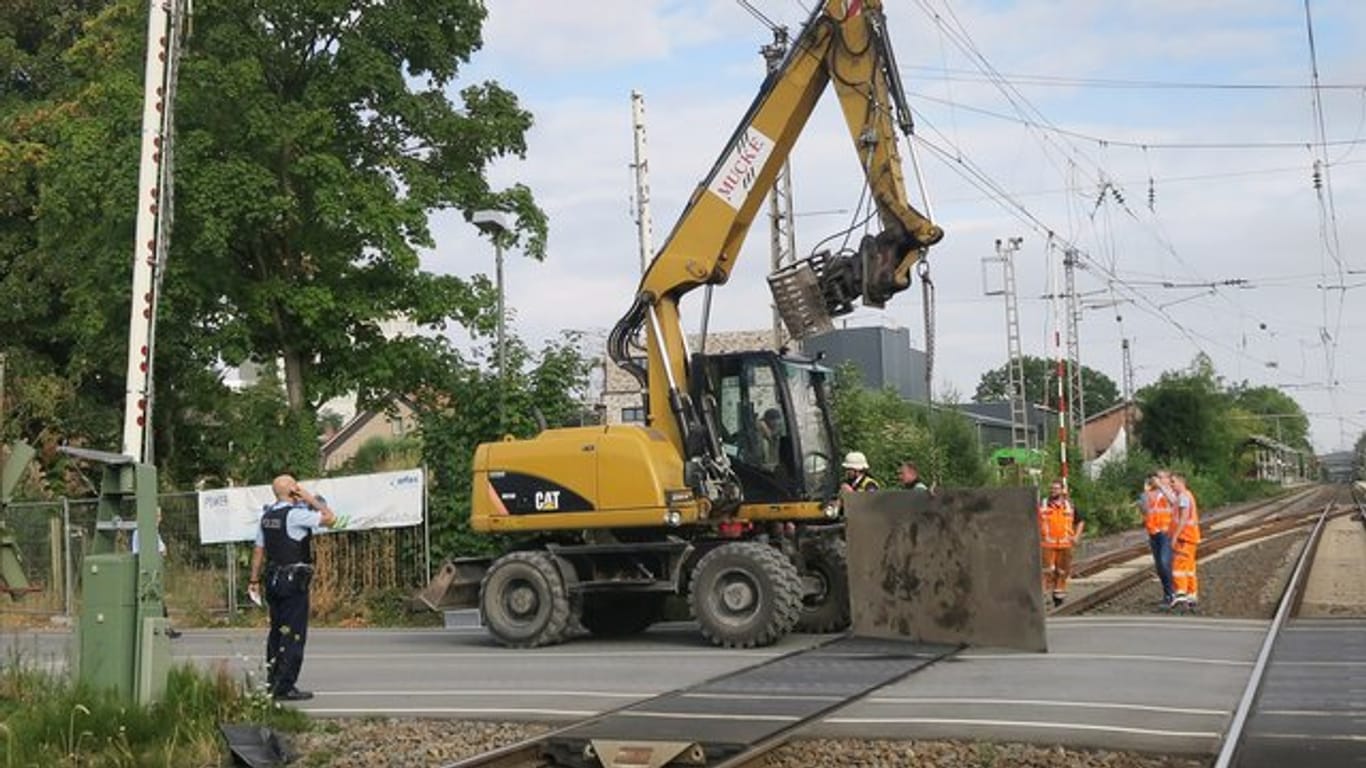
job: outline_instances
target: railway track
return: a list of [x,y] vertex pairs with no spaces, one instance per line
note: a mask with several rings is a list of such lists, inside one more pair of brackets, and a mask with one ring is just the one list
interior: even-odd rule
[[[1246,524],[1282,515],[1323,491],[1318,486],[1267,499],[1248,505],[1237,505],[1210,515],[1202,521],[1202,532],[1208,536],[1224,528]],[[1073,578],[1084,578],[1149,554],[1149,549],[1146,537],[1141,537],[1138,542],[1089,558],[1075,564],[1073,571]]]
[[[1323,509],[1333,518],[1353,513],[1349,508],[1333,509],[1338,491],[1331,487],[1319,486],[1252,508],[1235,511],[1202,523],[1203,536],[1199,555],[1204,558],[1229,548],[1274,536],[1313,524],[1316,514]],[[1050,611],[1052,616],[1065,616],[1085,613],[1109,602],[1155,578],[1151,565],[1151,556],[1146,543],[1095,558],[1078,565],[1074,572],[1074,578],[1096,575],[1106,570],[1123,568],[1124,572],[1097,588],[1079,595],[1070,601]],[[1331,499],[1323,506],[1324,499]]]
[[[1360,699],[1366,691],[1366,612],[1355,618],[1301,620],[1297,618],[1330,516],[1328,506],[1319,517],[1282,596],[1215,763],[1215,768],[1263,768],[1295,764],[1327,768],[1366,765],[1366,737],[1361,736],[1366,718]],[[1350,511],[1366,525],[1366,501],[1354,494]]]
[[698,768],[737,768],[763,765],[766,756],[787,742],[797,731],[854,701],[959,652],[958,647],[841,636],[819,645],[770,660],[692,686],[636,702],[534,738],[452,764],[448,768],[657,768],[664,765]]

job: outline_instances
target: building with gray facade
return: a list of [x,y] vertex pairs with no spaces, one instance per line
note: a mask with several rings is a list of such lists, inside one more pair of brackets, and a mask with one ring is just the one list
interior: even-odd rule
[[905,328],[859,327],[839,329],[801,341],[800,347],[803,354],[813,357],[821,356],[821,363],[835,370],[849,362],[861,372],[863,387],[876,390],[892,388],[905,400],[922,403],[927,401],[926,360],[924,352],[911,347],[909,330]]

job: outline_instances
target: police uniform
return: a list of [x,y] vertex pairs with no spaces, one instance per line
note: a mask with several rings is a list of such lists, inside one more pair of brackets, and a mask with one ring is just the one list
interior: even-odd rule
[[279,501],[265,507],[258,528],[256,543],[265,552],[264,592],[270,615],[270,628],[267,643],[267,679],[270,693],[275,696],[285,695],[294,690],[302,666],[309,615],[309,587],[313,570],[311,551],[312,530],[321,524],[321,514],[302,503]]

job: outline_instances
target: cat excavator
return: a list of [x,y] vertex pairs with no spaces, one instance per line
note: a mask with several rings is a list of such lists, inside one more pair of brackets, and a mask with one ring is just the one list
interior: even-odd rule
[[771,72],[718,159],[691,197],[671,234],[644,274],[630,307],[609,335],[609,355],[643,387],[646,423],[542,430],[536,437],[478,445],[473,462],[471,527],[478,532],[513,535],[517,548],[492,561],[448,561],[422,597],[432,608],[477,602],[487,631],[508,647],[533,647],[560,642],[580,628],[597,635],[635,634],[662,618],[669,596],[683,597],[706,638],[721,646],[750,647],[771,644],[795,629],[830,632],[848,624],[849,610],[841,520],[839,452],[832,426],[827,371],[818,362],[781,351],[692,352],[680,321],[680,302],[691,290],[726,284],[749,228],[824,90],[833,85],[876,210],[880,231],[863,237],[856,251],[821,252],[772,274],[768,280],[783,322],[795,340],[832,328],[831,319],[861,306],[878,308],[910,286],[913,266],[944,234],[907,200],[897,133],[911,134],[912,124],[880,0],[822,0],[806,21],[781,65]]

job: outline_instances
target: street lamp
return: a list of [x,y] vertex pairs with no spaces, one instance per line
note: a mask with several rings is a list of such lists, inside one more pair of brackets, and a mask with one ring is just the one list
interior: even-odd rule
[[497,318],[496,335],[496,354],[498,374],[500,383],[499,420],[500,430],[503,425],[503,405],[505,377],[506,371],[504,265],[502,238],[504,234],[512,231],[511,217],[503,211],[491,210],[480,210],[473,213],[471,221],[484,232],[490,235],[494,243],[496,260]]

